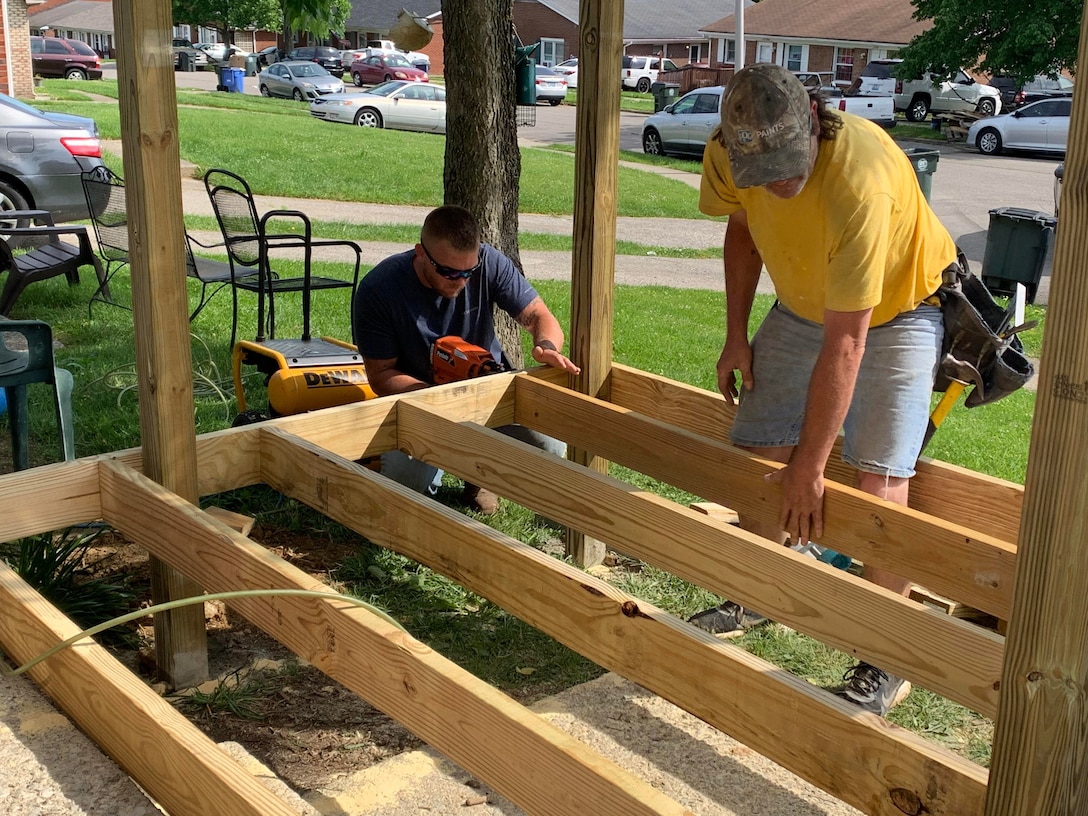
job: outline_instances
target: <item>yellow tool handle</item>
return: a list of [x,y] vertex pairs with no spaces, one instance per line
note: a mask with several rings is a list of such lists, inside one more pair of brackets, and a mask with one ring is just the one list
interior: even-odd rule
[[950,383],[941,399],[931,414],[930,420],[934,428],[939,427],[953,407],[968,384],[957,380],[955,380]]

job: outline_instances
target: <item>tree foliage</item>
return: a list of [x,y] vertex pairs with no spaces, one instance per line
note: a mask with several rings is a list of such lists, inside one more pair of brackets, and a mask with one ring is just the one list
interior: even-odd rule
[[343,34],[345,22],[351,11],[351,0],[277,0],[280,10],[280,19],[286,48],[290,49],[293,43],[293,34],[306,33],[318,41],[322,41],[329,37],[330,32]]
[[173,20],[178,23],[194,24],[216,28],[222,42],[233,42],[232,32],[239,29],[257,29],[272,30],[279,25],[279,0],[172,0]]
[[1025,81],[1038,74],[1056,75],[1062,69],[1075,70],[1083,0],[914,0],[916,20],[933,20],[933,27],[915,38],[900,54],[905,61],[899,72],[904,76],[918,76],[929,70],[936,76],[951,77],[960,67],[993,74],[1006,74]]

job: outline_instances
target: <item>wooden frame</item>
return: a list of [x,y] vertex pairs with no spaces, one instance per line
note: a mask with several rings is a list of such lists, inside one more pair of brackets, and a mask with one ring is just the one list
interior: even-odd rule
[[[678,457],[687,462],[682,474],[747,511],[746,485],[767,465],[659,417],[673,411],[662,401],[654,417],[557,386],[555,371],[526,374],[505,374],[199,437],[196,444],[201,495],[263,482],[392,549],[445,573],[598,663],[656,692],[848,803],[872,814],[897,813],[902,802],[914,802],[934,814],[982,814],[987,771],[903,729],[886,723],[634,597],[375,474],[353,460],[396,447],[491,489],[608,544],[719,593],[742,599],[794,628],[872,659],[933,690],[993,716],[1004,641],[998,634],[919,605],[700,513],[509,439],[487,428],[516,421],[568,438],[653,476],[673,478]],[[239,612],[532,813],[570,814],[579,800],[600,802],[599,813],[680,813],[682,809],[528,713],[389,624],[341,601],[280,597],[232,602]],[[137,451],[40,469],[57,512],[32,523],[17,512],[23,480],[0,476],[1,537],[8,539],[100,517],[210,592],[246,587],[323,589],[310,578],[139,472]],[[921,512],[897,510],[836,485],[829,492],[829,529],[844,552],[863,553],[873,564],[903,563],[867,539],[865,519],[879,503],[889,545],[899,536],[945,535],[948,524]],[[621,393],[675,390],[687,395],[686,424],[716,428],[723,398],[627,368],[615,369]],[[1006,558],[1009,543],[963,530],[975,549],[946,554],[946,588],[954,598],[972,591],[976,574],[962,565],[977,557]],[[123,738],[76,717],[145,787],[153,784]],[[48,636],[26,644],[3,627],[0,642],[20,661],[49,646]],[[203,780],[202,790],[239,791],[234,776]],[[519,772],[529,754],[547,771],[528,780]],[[108,679],[74,681],[68,700]],[[919,481],[946,478],[945,467],[934,463]],[[993,481],[978,476],[965,489],[985,490]],[[698,674],[676,673],[676,665],[699,665]],[[468,710],[479,716],[452,718],[441,713]],[[865,768],[842,774],[861,754]],[[932,575],[925,562],[910,575]],[[178,812],[200,812],[194,800]]]
[[[191,578],[220,585],[200,562],[209,557],[238,577],[254,574],[275,585],[309,581],[194,505],[198,496],[264,480],[336,517],[365,497],[367,533],[499,595],[502,579],[545,581],[577,598],[580,627],[558,622],[543,608],[506,602],[595,659],[630,675],[868,813],[1015,816],[1030,813],[1079,815],[1088,796],[1082,765],[1088,731],[1088,615],[1083,601],[1088,569],[1082,546],[1088,454],[1079,442],[1088,428],[1088,344],[1081,319],[1088,302],[1088,245],[1080,240],[1088,210],[1081,156],[1088,137],[1084,97],[1074,101],[1044,358],[1025,490],[931,462],[918,470],[910,509],[897,508],[842,486],[828,490],[828,543],[1010,620],[1007,640],[934,612],[756,541],[704,514],[670,506],[601,475],[608,456],[758,515],[770,515],[776,498],[751,489],[770,464],[741,456],[723,443],[729,412],[717,397],[611,364],[611,259],[616,197],[617,89],[606,77],[620,54],[623,0],[586,0],[579,11],[584,96],[578,110],[576,227],[571,346],[587,373],[574,393],[545,378],[505,377],[193,439],[186,307],[183,228],[179,189],[176,108],[166,0],[114,0],[124,153],[134,234],[132,263],[143,448],[0,478],[0,534],[9,539],[101,517],[145,543],[155,556],[153,591],[162,598],[195,593]],[[992,774],[838,701],[649,607],[369,475],[350,460],[399,446],[629,548],[638,545],[620,518],[593,510],[570,486],[619,502],[658,533],[639,550],[645,557],[834,643],[846,625],[859,651],[998,718]],[[355,669],[367,695],[421,730],[417,732],[532,813],[572,813],[591,800],[600,813],[681,813],[679,806],[487,690],[402,633],[338,601],[281,600],[246,603],[244,611],[336,677]],[[282,813],[248,778],[234,771],[88,644],[38,666],[31,675],[172,813]],[[71,628],[7,570],[0,571],[0,646],[17,660],[28,658]],[[190,610],[155,619],[160,660],[176,682],[201,676],[203,620]],[[506,423],[514,419],[569,439],[587,468],[552,462],[473,425]],[[675,678],[674,663],[630,659],[649,645],[670,657],[702,660],[734,688],[728,698],[692,697],[691,678]],[[482,715],[495,745],[472,739],[464,723],[447,717],[450,698]],[[529,467],[559,468],[546,501],[528,478]],[[118,733],[109,720],[110,705],[123,706],[139,719],[132,731]],[[462,550],[420,549],[419,525]],[[849,621],[879,620],[880,637]],[[575,540],[574,549],[587,558],[601,547]],[[575,801],[556,806],[555,791],[578,793]],[[683,529],[691,542],[677,547],[672,529]],[[1088,17],[1082,23],[1080,50],[1088,46]],[[812,588],[834,589],[833,604]],[[521,774],[531,750],[534,775]],[[933,535],[941,549],[915,541]],[[680,469],[678,453],[695,463]]]

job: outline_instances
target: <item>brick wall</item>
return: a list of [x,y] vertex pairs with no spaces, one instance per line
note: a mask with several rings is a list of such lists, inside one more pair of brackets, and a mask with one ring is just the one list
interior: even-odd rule
[[[0,13],[4,14],[0,28],[0,88],[10,95],[22,98],[30,98],[34,96],[32,67],[30,53],[26,0],[0,0]],[[12,58],[8,61],[9,52]]]
[[536,42],[542,38],[563,40],[563,45],[561,61],[577,55],[580,42],[577,23],[569,20],[534,0],[515,0],[512,14],[514,25],[523,44],[528,45]]

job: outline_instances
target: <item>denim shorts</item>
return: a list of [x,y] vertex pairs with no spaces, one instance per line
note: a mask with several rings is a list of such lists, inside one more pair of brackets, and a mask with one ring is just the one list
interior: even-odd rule
[[[856,469],[885,476],[911,478],[928,423],[933,383],[939,362],[943,333],[941,308],[924,304],[868,331],[864,354],[844,428],[843,460]],[[752,340],[754,389],[742,390],[731,437],[734,444],[751,447],[795,446],[800,439],[810,378],[823,341],[823,326],[798,317],[776,303]]]

